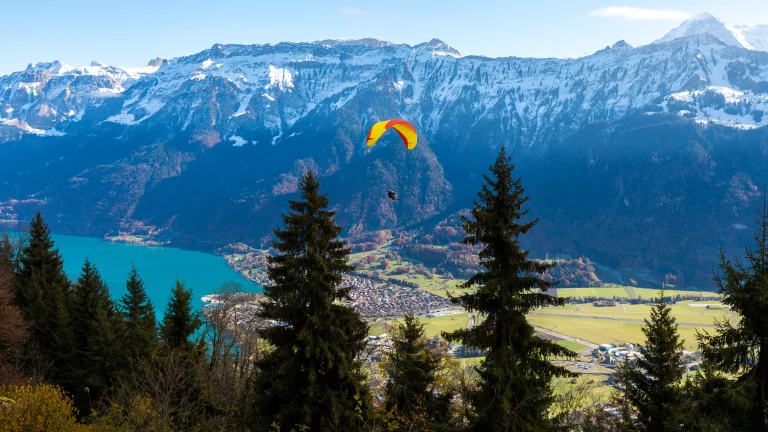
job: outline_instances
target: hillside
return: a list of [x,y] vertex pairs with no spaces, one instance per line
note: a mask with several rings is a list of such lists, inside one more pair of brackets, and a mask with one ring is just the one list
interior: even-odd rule
[[[0,221],[8,226],[26,220],[39,208],[58,232],[99,236],[124,232],[184,247],[210,250],[236,241],[256,245],[279,221],[303,171],[317,171],[350,237],[381,229],[427,227],[472,204],[483,173],[501,145],[510,146],[529,195],[532,214],[542,221],[528,240],[535,255],[584,257],[652,285],[670,274],[686,286],[711,286],[710,274],[720,244],[731,252],[749,238],[750,210],[757,202],[760,184],[768,182],[765,109],[768,92],[768,53],[727,44],[709,33],[695,33],[637,48],[621,42],[579,59],[493,58],[462,55],[439,39],[413,46],[369,40],[261,45],[217,45],[193,55],[151,62],[146,68],[118,68],[99,65],[73,69],[59,62],[33,64],[26,70],[0,79]],[[397,117],[410,119],[420,131],[419,145],[410,153],[392,136],[387,135],[373,148],[363,147],[364,132],[376,120]],[[400,201],[386,200],[387,189],[397,190]]]

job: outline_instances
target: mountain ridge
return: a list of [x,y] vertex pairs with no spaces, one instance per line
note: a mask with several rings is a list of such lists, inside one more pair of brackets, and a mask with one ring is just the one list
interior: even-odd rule
[[[94,65],[78,71],[53,64],[0,78],[0,224],[28,219],[36,209],[42,209],[53,227],[66,232],[101,236],[106,232],[150,232],[183,247],[197,247],[214,242],[255,244],[279,222],[287,198],[296,193],[299,177],[309,169],[317,172],[333,200],[347,236],[378,229],[415,227],[465,207],[475,195],[481,177],[501,145],[510,147],[532,197],[532,213],[542,217],[542,229],[532,237],[535,253],[567,253],[611,264],[678,273],[691,284],[701,284],[710,261],[700,261],[683,234],[689,228],[685,220],[660,221],[669,209],[692,215],[692,227],[722,234],[731,245],[743,241],[743,213],[755,199],[753,186],[767,180],[761,157],[768,106],[768,53],[731,46],[705,32],[637,48],[620,41],[592,55],[575,59],[492,58],[462,55],[438,39],[414,46],[373,40],[245,45],[217,45],[192,55],[149,62],[156,71],[136,77],[132,70]],[[393,136],[384,136],[373,149],[364,146],[365,131],[376,120],[399,117],[410,119],[419,129],[419,146],[409,153]],[[649,247],[637,233],[621,235],[635,224],[669,249],[662,253]],[[387,189],[396,189],[401,200],[395,203],[385,198]],[[647,179],[641,173],[650,169],[659,179]],[[679,257],[680,263],[660,265],[671,257]],[[709,250],[712,244],[697,243],[698,250]],[[735,149],[732,155],[722,151],[726,143]],[[711,198],[703,190],[717,191]]]
[[708,33],[714,36],[729,45],[744,48],[750,50],[756,49],[750,42],[741,30],[736,26],[730,26],[720,19],[709,13],[702,13],[691,17],[683,22],[680,26],[672,30],[660,39],[653,43],[658,43],[667,42],[682,37],[699,34]]

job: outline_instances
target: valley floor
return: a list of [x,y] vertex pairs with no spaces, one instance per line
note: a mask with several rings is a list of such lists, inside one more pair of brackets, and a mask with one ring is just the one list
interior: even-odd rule
[[[556,342],[578,353],[577,360],[554,360],[558,363],[582,375],[576,379],[559,379],[554,382],[555,391],[562,394],[580,385],[589,388],[590,396],[600,400],[609,396],[613,384],[614,360],[597,350],[602,343],[617,346],[642,344],[645,340],[642,328],[646,319],[650,319],[651,304],[632,304],[644,299],[648,300],[658,295],[659,289],[612,285],[601,287],[573,288],[558,288],[551,291],[552,295],[574,299],[562,307],[546,307],[530,313],[528,319],[539,336]],[[344,282],[353,285],[351,304],[370,322],[371,343],[375,346],[374,357],[381,357],[389,343],[387,334],[400,316],[409,311],[418,314],[429,339],[439,337],[441,333],[467,327],[474,322],[469,313],[452,306],[448,300],[449,295],[459,295],[461,290],[456,287],[463,281],[434,274],[424,274],[408,271],[421,263],[403,258],[387,260],[387,266],[380,266],[387,249],[381,248],[371,251],[354,253],[351,258],[358,271]],[[716,322],[726,320],[738,323],[738,318],[718,300],[720,295],[710,292],[699,292],[665,289],[665,296],[685,296],[702,298],[698,300],[677,301],[671,305],[687,355],[687,371],[698,365],[696,334],[714,331]],[[230,266],[248,278],[262,284],[267,283],[265,267],[257,265],[264,262],[265,251],[253,251],[246,253],[225,255]],[[450,345],[448,353],[466,364],[475,364],[483,359],[463,352],[462,347]],[[584,297],[613,301],[613,305],[599,306],[594,302],[583,302]]]

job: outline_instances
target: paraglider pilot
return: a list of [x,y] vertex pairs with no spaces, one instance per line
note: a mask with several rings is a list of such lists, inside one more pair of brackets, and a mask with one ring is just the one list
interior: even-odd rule
[[[392,119],[375,123],[370,129],[366,138],[366,146],[370,147],[374,145],[379,138],[390,128],[394,128],[402,140],[408,150],[414,149],[418,139],[416,131],[412,124],[405,120],[399,119]],[[387,196],[392,200],[398,200],[398,196],[393,190],[389,190]]]

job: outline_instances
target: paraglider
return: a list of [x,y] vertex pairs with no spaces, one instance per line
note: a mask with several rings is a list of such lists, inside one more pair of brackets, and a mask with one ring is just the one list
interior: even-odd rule
[[388,129],[393,128],[400,136],[407,149],[411,150],[416,146],[417,140],[417,134],[415,129],[412,124],[405,120],[399,119],[392,119],[375,123],[369,131],[366,140],[366,145],[370,147],[374,145],[376,142]]
[[[417,134],[413,125],[406,120],[398,119],[392,119],[375,123],[370,129],[366,138],[366,146],[370,147],[374,145],[376,142],[388,129],[393,128],[399,135],[408,150],[415,148],[417,141]],[[398,200],[398,196],[393,190],[389,190],[387,195],[391,200],[396,201]]]

